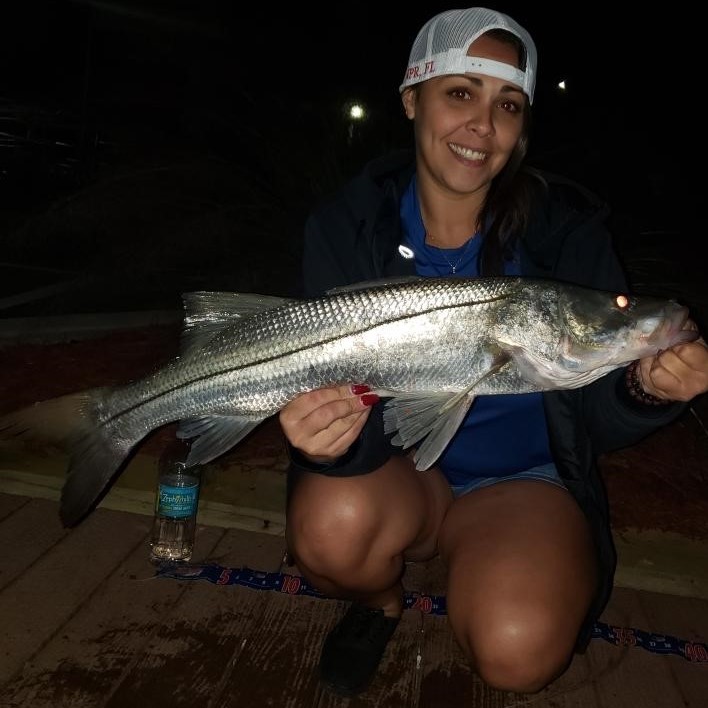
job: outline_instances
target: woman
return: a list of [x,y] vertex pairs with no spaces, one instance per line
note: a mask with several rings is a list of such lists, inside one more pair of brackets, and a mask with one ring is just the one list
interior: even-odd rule
[[[355,694],[370,682],[402,612],[401,578],[405,562],[427,560],[439,552],[447,570],[447,614],[456,637],[480,677],[494,688],[535,693],[563,672],[608,599],[615,564],[605,499],[594,461],[599,453],[632,443],[677,417],[686,401],[708,389],[708,349],[699,341],[678,346],[575,391],[478,398],[447,451],[432,469],[417,473],[410,457],[391,446],[383,431],[381,403],[362,383],[305,393],[282,410],[280,420],[292,454],[287,535],[290,550],[305,577],[327,595],[353,600],[348,612],[325,640],[320,661],[321,680],[340,693]],[[540,176],[523,167],[536,71],[536,50],[530,35],[510,17],[481,7],[442,13],[425,24],[413,46],[401,93],[403,107],[414,128],[415,154],[390,155],[375,162],[307,220],[304,259],[305,294],[315,296],[334,286],[404,274],[427,276],[518,274],[559,279],[608,290],[626,290],[626,284],[603,222],[608,211],[594,196],[568,181]]]

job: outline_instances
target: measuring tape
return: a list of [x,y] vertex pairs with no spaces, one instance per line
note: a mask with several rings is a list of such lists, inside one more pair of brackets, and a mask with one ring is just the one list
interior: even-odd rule
[[[187,565],[164,564],[157,570],[156,577],[169,578],[179,580],[205,580],[217,585],[239,585],[259,590],[269,590],[291,595],[304,595],[326,599],[328,597],[317,591],[300,576],[285,573],[257,571],[246,567],[232,568],[216,565]],[[636,646],[657,654],[674,654],[694,663],[708,663],[708,645],[704,642],[694,642],[667,635],[654,634],[638,629],[615,626],[597,621],[593,627],[592,638],[599,638],[618,646]],[[423,594],[415,592],[405,592],[404,597],[404,607],[433,615],[446,615],[446,600],[444,596]]]

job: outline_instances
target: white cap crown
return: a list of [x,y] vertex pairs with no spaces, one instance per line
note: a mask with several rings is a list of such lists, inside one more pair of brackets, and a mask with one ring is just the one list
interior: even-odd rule
[[[508,15],[486,8],[477,7],[465,9],[445,11],[431,18],[420,30],[412,47],[406,72],[399,91],[403,91],[407,87],[434,77],[452,74],[479,73],[504,79],[520,87],[532,102],[534,93],[537,62],[537,53],[535,45],[529,33]],[[525,48],[526,56],[526,69],[522,70],[508,64],[484,58],[467,56],[468,47],[479,37],[492,29],[503,29],[517,36]]]

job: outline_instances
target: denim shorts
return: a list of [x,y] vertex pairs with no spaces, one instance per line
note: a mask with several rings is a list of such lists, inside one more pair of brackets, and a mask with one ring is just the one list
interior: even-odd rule
[[455,485],[450,485],[455,498],[462,496],[471,491],[507,481],[529,480],[546,482],[565,489],[566,487],[561,478],[554,463],[547,463],[511,475],[491,477],[482,477],[474,478],[463,484]]

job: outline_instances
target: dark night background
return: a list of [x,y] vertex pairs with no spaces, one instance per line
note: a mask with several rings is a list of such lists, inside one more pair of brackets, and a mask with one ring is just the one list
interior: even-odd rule
[[[179,306],[179,291],[193,289],[247,290],[290,295],[295,287],[303,220],[317,199],[336,187],[372,156],[410,143],[411,133],[396,92],[416,33],[427,18],[456,4],[323,3],[320,8],[185,0],[29,1],[4,4],[0,33],[0,223],[3,245],[0,317]],[[500,3],[493,6],[512,15],[533,34],[540,52],[530,163],[573,177],[609,200],[613,209],[612,225],[635,288],[678,297],[691,305],[700,322],[707,302],[703,261],[695,256],[700,241],[690,227],[681,166],[692,136],[683,116],[695,113],[694,97],[687,92],[685,30],[668,27],[666,16],[639,9],[624,21],[614,15],[616,4],[571,3],[544,8],[536,3]],[[353,127],[343,109],[353,99],[366,105],[369,118]],[[564,78],[569,90],[560,93],[556,83]]]

